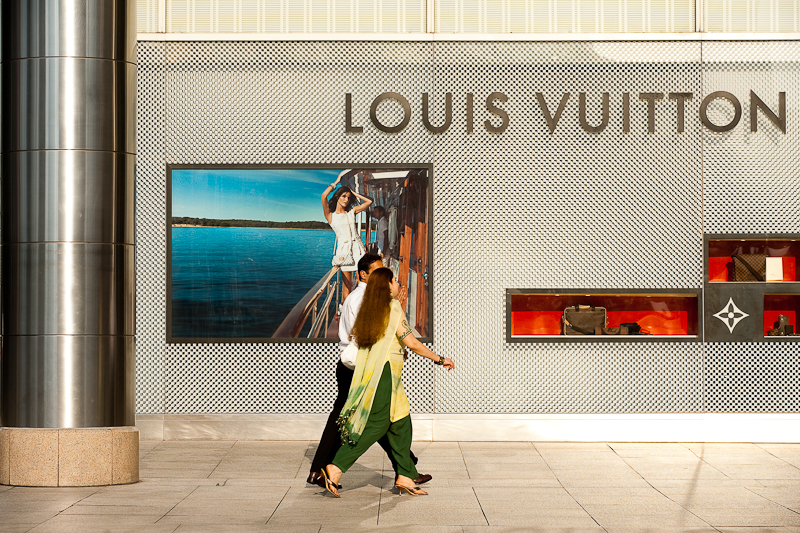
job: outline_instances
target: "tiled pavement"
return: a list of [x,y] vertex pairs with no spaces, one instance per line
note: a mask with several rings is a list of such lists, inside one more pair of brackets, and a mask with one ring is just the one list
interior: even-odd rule
[[260,441],[145,441],[141,443],[141,483],[126,486],[52,489],[0,486],[0,531],[63,532],[129,531],[163,533],[200,531],[217,532],[253,532],[258,531],[318,533],[372,530],[399,532],[476,533],[532,531],[573,533],[670,531],[760,533],[765,532],[800,533],[800,444],[681,444],[418,442],[412,448],[420,457],[419,471],[434,475],[427,497],[398,496],[392,489],[393,474],[381,449],[374,446],[343,478],[342,499],[335,499],[305,482],[315,443]]

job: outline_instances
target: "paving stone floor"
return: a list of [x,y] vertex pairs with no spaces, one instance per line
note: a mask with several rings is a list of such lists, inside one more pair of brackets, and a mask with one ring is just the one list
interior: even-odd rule
[[76,488],[29,488],[0,486],[0,532],[67,532],[130,531],[143,532],[273,532],[328,533],[373,530],[444,533],[569,532],[573,533],[674,532],[800,533],[800,444],[660,444],[488,442],[418,442],[412,448],[420,456],[419,470],[433,475],[426,497],[401,496],[391,490],[394,474],[380,447],[373,447],[343,478],[342,499],[335,499],[305,481],[316,443],[291,441],[142,441],[141,446],[141,483],[124,486]]

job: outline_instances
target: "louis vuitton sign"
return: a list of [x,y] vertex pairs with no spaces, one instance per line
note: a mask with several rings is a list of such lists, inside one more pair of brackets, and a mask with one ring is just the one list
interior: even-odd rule
[[[599,134],[607,129],[612,109],[610,103],[611,98],[608,92],[601,93],[600,118],[593,121],[586,116],[598,116],[597,110],[587,110],[587,93],[562,93],[559,97],[536,92],[536,105],[543,121],[551,134],[555,133],[565,110],[577,99],[578,115],[581,128],[588,134]],[[631,99],[646,102],[647,126],[649,133],[655,133],[658,125],[657,113],[674,113],[677,134],[685,130],[686,103],[696,97],[692,92],[644,92],[636,93],[624,92],[619,95],[621,106],[615,106],[612,112],[621,113],[621,133],[630,133],[631,117]],[[701,125],[714,132],[727,132],[736,127],[742,118],[743,105],[735,95],[725,91],[715,91],[703,97],[698,112]],[[373,99],[369,109],[370,121],[375,128],[386,133],[398,133],[404,130],[415,115],[407,99],[397,92],[383,92]],[[747,104],[749,113],[750,131],[757,132],[759,114],[765,118],[785,135],[786,132],[786,92],[779,92],[777,96],[777,110],[767,105],[761,97],[751,90]],[[504,106],[510,97],[500,92],[491,92],[482,103],[485,111],[490,116],[480,124],[487,132],[501,134],[508,128],[512,120]],[[430,115],[430,98],[428,93],[422,93],[422,104],[418,115],[427,131],[434,134],[443,134],[453,127],[453,96],[449,91],[445,96],[444,115],[435,125]],[[402,118],[397,124],[385,124],[378,118],[378,108],[386,101],[392,101],[402,107]],[[473,133],[475,128],[475,99],[473,93],[467,93],[463,101],[465,121],[460,127],[464,127],[467,133]],[[708,106],[717,99],[726,101],[728,109],[732,108],[732,115],[717,124],[708,117]],[[364,126],[353,123],[352,93],[345,93],[345,132],[353,134],[363,133]]]

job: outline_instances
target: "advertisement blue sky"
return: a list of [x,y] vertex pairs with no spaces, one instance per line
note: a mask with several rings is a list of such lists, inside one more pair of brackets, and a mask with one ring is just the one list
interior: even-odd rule
[[320,196],[328,184],[332,183],[343,169],[172,169],[172,216],[217,219],[240,219],[281,222],[308,221],[325,222],[322,209]]

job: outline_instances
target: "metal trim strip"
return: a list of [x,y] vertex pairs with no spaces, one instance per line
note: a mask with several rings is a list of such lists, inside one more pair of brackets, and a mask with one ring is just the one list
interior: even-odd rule
[[401,41],[462,42],[466,41],[487,42],[575,42],[598,41],[636,42],[649,41],[688,41],[692,42],[713,41],[795,41],[800,40],[800,33],[737,33],[694,32],[690,33],[583,33],[523,34],[469,33],[457,34],[437,33],[413,34],[383,33],[379,34],[369,33],[137,33],[137,40],[143,42],[185,42],[198,41],[202,42],[281,41],[349,41],[386,42]]
[[[451,415],[412,414],[416,441],[492,441],[577,442],[800,442],[800,414],[665,414],[655,413],[626,415],[562,414],[551,415],[535,414],[481,414]],[[316,440],[328,415],[234,415],[190,414],[184,415],[136,414],[136,423],[143,440],[226,439],[261,440]]]

